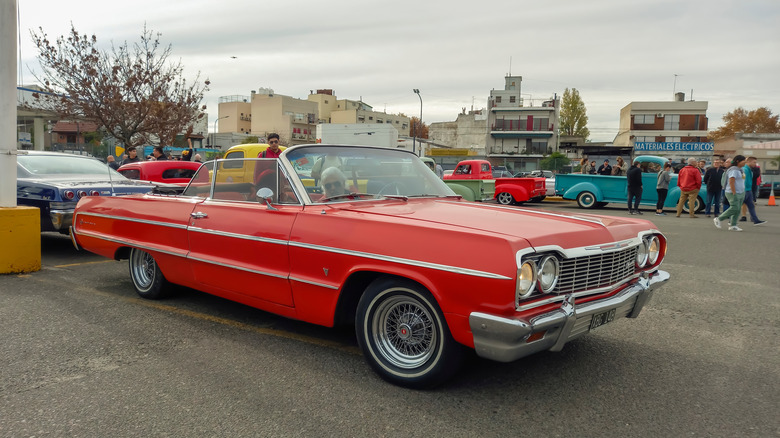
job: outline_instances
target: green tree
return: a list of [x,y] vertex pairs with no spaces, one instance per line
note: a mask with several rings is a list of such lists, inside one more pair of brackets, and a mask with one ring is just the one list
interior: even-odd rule
[[715,140],[730,137],[738,133],[780,133],[780,115],[772,115],[772,112],[766,107],[761,107],[755,110],[748,111],[741,107],[739,107],[734,110],[726,114],[722,118],[725,124],[719,128],[709,133],[709,140]]
[[555,152],[540,161],[540,167],[544,170],[550,170],[556,172],[560,172],[571,160],[564,154],[560,152]]
[[241,144],[254,144],[259,143],[259,139],[258,136],[248,136],[241,141]]
[[573,89],[566,88],[563,95],[559,116],[559,133],[562,135],[583,137],[586,141],[590,134],[587,127],[588,119],[585,105],[581,98],[577,89]]
[[198,77],[190,84],[183,76],[183,65],[169,62],[171,46],[161,47],[160,35],[144,28],[140,41],[129,47],[127,42],[119,46],[112,46],[109,52],[98,47],[97,36],[80,35],[72,25],[70,33],[51,43],[41,27],[31,38],[39,51],[38,58],[43,71],[36,77],[47,93],[34,94],[41,104],[58,113],[61,119],[90,120],[126,146],[146,144],[173,144],[177,135],[183,131],[190,133],[194,122],[204,116],[199,106],[210,81],[200,82]]

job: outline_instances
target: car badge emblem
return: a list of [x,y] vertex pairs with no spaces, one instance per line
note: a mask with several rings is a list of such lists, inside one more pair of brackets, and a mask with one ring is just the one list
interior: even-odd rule
[[329,272],[327,268],[323,268],[323,273],[324,271],[325,276],[328,276],[328,272]]

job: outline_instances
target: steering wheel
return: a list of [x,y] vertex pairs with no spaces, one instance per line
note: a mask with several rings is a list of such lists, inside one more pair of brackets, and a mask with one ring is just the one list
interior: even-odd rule
[[382,187],[377,193],[379,195],[383,195],[387,194],[392,195],[399,195],[400,197],[402,191],[405,191],[405,187],[403,184],[396,182],[390,182]]

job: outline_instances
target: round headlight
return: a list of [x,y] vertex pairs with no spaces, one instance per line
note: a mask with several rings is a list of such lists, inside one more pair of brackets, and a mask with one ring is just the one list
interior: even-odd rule
[[534,284],[536,279],[536,265],[531,261],[527,261],[523,263],[518,271],[517,288],[518,298],[525,298],[531,294],[534,288]]
[[659,257],[661,245],[660,244],[660,239],[654,235],[647,240],[648,260],[648,265],[654,265],[657,261]]
[[558,259],[554,256],[547,256],[541,260],[537,271],[539,286],[542,293],[550,293],[557,283],[559,275],[559,264]]
[[647,262],[648,258],[648,254],[647,243],[644,239],[640,244],[637,249],[636,259],[636,263],[637,267],[641,268],[645,266]]

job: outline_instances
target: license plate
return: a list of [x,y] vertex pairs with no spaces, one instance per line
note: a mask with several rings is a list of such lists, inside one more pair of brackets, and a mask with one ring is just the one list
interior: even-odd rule
[[601,313],[593,315],[590,326],[590,331],[598,327],[613,321],[616,313],[616,309],[611,309],[611,310]]

